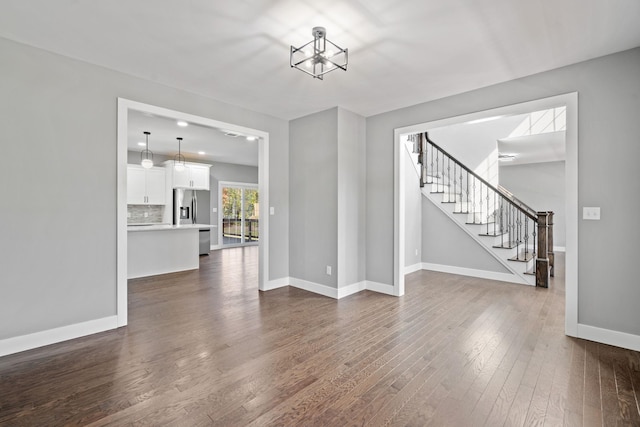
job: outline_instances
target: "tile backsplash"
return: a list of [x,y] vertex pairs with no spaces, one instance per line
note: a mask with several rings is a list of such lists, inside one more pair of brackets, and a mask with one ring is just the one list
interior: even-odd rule
[[129,224],[136,223],[134,224],[147,223],[162,223],[165,205],[127,205],[127,223]]

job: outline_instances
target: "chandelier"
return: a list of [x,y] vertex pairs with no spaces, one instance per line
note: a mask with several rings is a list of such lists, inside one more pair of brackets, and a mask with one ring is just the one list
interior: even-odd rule
[[348,49],[343,49],[338,46],[326,38],[326,29],[323,27],[313,27],[312,34],[315,39],[297,48],[291,45],[290,56],[290,66],[300,70],[322,81],[324,74],[337,69],[347,70],[348,58]]

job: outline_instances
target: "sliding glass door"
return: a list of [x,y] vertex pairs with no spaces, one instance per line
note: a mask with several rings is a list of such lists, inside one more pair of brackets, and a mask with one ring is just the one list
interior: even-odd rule
[[221,197],[220,206],[222,207],[221,240],[222,246],[235,246],[251,244],[257,244],[259,240],[259,205],[258,190],[256,185],[242,184],[232,184],[221,184],[220,193]]

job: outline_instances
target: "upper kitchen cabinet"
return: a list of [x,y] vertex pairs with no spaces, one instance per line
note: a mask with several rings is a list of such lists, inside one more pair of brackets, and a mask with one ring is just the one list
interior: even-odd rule
[[166,203],[165,178],[165,169],[157,167],[146,169],[139,165],[129,164],[127,167],[127,204],[134,204],[163,205]]
[[171,188],[202,190],[210,190],[210,169],[211,165],[195,163],[185,163],[185,169],[181,171],[176,171],[174,167],[174,160],[169,160],[164,163],[167,173],[167,179],[170,184]]

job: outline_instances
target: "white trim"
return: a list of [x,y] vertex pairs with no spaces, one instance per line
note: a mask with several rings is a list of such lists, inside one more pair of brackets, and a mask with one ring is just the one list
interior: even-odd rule
[[260,290],[263,291],[267,291],[275,289],[284,287],[289,286],[290,280],[289,276],[277,279],[271,280],[266,283],[264,287],[265,288]]
[[220,245],[211,245],[210,248],[211,251],[215,250],[219,250],[224,248]]
[[285,278],[274,280],[276,287],[281,287],[286,286],[285,281],[290,286],[332,298],[339,299],[346,297],[365,290],[369,290],[390,295],[394,295],[392,286],[368,281],[362,281],[338,288],[336,288],[296,278]]
[[519,280],[520,278],[516,275],[507,273],[497,272],[461,267],[431,263],[422,263],[422,269],[425,270],[441,272],[479,278],[519,284],[523,284],[533,286],[533,285],[527,282],[523,283]]
[[404,274],[410,274],[423,269],[422,264],[423,263],[418,263],[408,266],[406,266],[405,269]]
[[640,336],[612,330],[604,329],[583,324],[577,324],[577,337],[580,338],[611,345],[636,351],[640,351]]
[[117,104],[117,177],[116,238],[116,304],[117,326],[124,326],[128,324],[128,300],[127,295],[128,265],[127,238],[128,240],[127,227],[127,169],[128,111],[130,101],[118,97]]
[[380,293],[393,296],[396,296],[394,290],[394,286],[377,282],[371,281],[366,281],[366,289],[371,291]]
[[395,129],[394,132],[394,278],[393,290],[395,296],[400,296],[404,295],[405,287],[404,278],[405,274],[404,270],[405,258],[405,196],[404,169],[403,153],[402,150],[403,144],[400,137],[400,129]]
[[566,288],[565,333],[571,336],[577,336],[578,302],[578,158],[578,92],[573,92],[550,97],[456,116],[394,129],[394,269],[394,289],[404,288],[403,272],[400,268],[404,263],[404,216],[399,214],[404,214],[404,189],[401,178],[402,164],[399,160],[402,147],[400,137],[405,134],[422,132],[428,129],[461,123],[486,117],[509,113],[518,114],[544,109],[551,106],[566,105],[567,109],[567,128],[565,136],[566,152],[565,168],[566,186],[566,251],[565,284]]
[[554,246],[553,249],[554,252],[566,252],[566,247],[562,246]]
[[[219,121],[209,118],[190,114],[122,98],[118,98],[117,103],[117,200],[117,255],[116,290],[118,326],[124,326],[128,323],[127,309],[128,305],[127,290],[127,246],[126,213],[127,149],[128,110],[133,110],[150,113],[159,116],[167,117],[209,127],[223,128],[233,132],[256,135],[259,139],[259,181],[258,186],[261,204],[268,210],[269,204],[269,133],[264,131]],[[260,215],[259,228],[260,232],[259,249],[259,289],[263,290],[269,276],[269,216],[268,212]]]
[[354,283],[350,285],[344,286],[337,289],[337,298],[340,299],[359,292],[366,289],[366,284],[365,280],[360,282]]
[[296,278],[291,277],[289,281],[289,285],[294,287],[318,294],[332,298],[337,299],[338,297],[338,289],[328,286]]
[[565,167],[565,211],[566,225],[565,288],[565,335],[577,336],[578,314],[578,273],[579,269],[578,258],[578,221],[579,217],[578,198],[578,148],[578,92],[563,95],[566,105],[566,122],[565,145],[566,154]]
[[74,324],[29,334],[0,340],[0,357],[52,344],[77,338],[92,334],[114,329],[118,328],[118,318],[116,315]]

